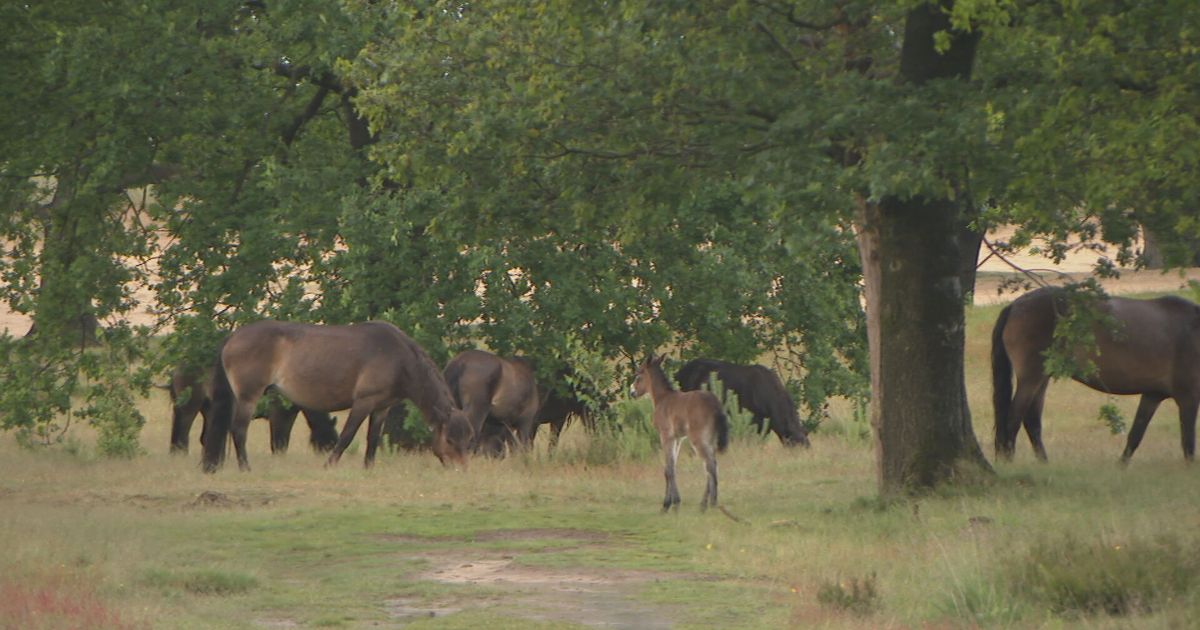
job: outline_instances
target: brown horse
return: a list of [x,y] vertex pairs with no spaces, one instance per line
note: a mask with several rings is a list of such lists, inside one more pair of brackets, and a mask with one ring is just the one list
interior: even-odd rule
[[[203,446],[210,416],[213,372],[210,368],[205,375],[203,370],[189,369],[181,366],[173,372],[170,384],[166,386],[172,403],[172,429],[170,452],[175,453],[187,453],[189,433],[197,415],[202,417],[200,442]],[[335,446],[338,438],[335,418],[324,412],[302,409],[285,401],[279,395],[271,395],[265,410],[255,414],[268,420],[270,429],[271,451],[277,454],[287,453],[290,442],[290,435],[297,416],[302,410],[310,430],[310,445],[317,452],[328,452]]]
[[707,486],[701,505],[702,510],[718,504],[718,485],[716,453],[723,452],[728,444],[728,420],[718,399],[710,392],[702,390],[683,392],[673,390],[661,367],[665,354],[647,360],[639,366],[630,394],[635,398],[649,392],[654,406],[653,421],[658,432],[665,459],[666,494],[663,505],[664,512],[679,505],[681,500],[676,483],[675,467],[682,440],[687,437],[695,454],[703,459],[707,476]]
[[[1101,392],[1122,395],[1142,395],[1120,461],[1127,462],[1136,450],[1156,409],[1164,399],[1173,398],[1178,406],[1183,454],[1189,462],[1194,458],[1196,417],[1200,399],[1200,306],[1182,298],[1169,296],[1146,300],[1112,297],[1099,302],[1101,313],[1116,323],[1115,331],[1104,325],[1095,326],[1096,349],[1080,349],[1076,361],[1090,361],[1096,368],[1092,374],[1074,379]],[[1019,430],[1023,424],[1038,459],[1047,460],[1041,437],[1041,416],[1049,377],[1045,371],[1043,354],[1051,345],[1056,324],[1068,307],[1064,290],[1057,288],[1042,288],[1023,295],[1001,311],[994,327],[992,338],[993,397],[996,456],[1011,460]],[[1012,388],[1012,372],[1016,373],[1017,388],[1014,396]]]
[[447,364],[443,373],[455,401],[467,416],[476,437],[474,447],[493,455],[502,455],[506,441],[495,429],[485,430],[485,424],[500,424],[511,434],[515,434],[517,444],[527,448],[532,442],[534,419],[538,411],[540,400],[532,363],[524,357],[504,358],[482,350],[467,350],[452,358]]
[[375,321],[343,326],[270,321],[260,321],[243,327],[231,333],[221,348],[214,381],[212,439],[205,441],[203,465],[206,472],[215,471],[222,462],[226,434],[231,431],[241,469],[249,469],[245,448],[246,429],[258,399],[268,387],[275,387],[284,397],[305,408],[328,412],[349,408],[350,412],[337,443],[326,464],[335,464],[353,439],[363,420],[370,416],[364,465],[372,466],[383,420],[389,408],[405,399],[413,401],[433,430],[433,451],[444,464],[463,464],[473,434],[466,417],[454,404],[450,391],[433,361],[419,345],[391,323]]

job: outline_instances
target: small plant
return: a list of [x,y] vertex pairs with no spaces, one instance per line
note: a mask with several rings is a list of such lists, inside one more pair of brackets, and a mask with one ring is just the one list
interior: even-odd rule
[[875,574],[871,573],[862,578],[839,579],[834,581],[823,581],[818,590],[817,595],[818,602],[824,606],[835,608],[840,610],[862,615],[868,614],[878,609],[879,605],[879,595],[877,587]]
[[1099,409],[1099,418],[1109,429],[1113,435],[1123,434],[1126,429],[1124,417],[1116,406],[1111,403],[1107,403]]

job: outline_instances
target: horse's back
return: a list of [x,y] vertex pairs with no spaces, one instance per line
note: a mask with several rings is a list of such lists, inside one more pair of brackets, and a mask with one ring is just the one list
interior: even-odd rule
[[264,320],[241,327],[230,335],[222,352],[222,363],[237,391],[247,396],[258,393],[273,384],[291,400],[302,407],[327,412],[349,408],[360,391],[368,390],[391,390],[402,377],[405,363],[412,361],[413,344],[405,334],[390,323],[374,321],[348,325],[328,325]]

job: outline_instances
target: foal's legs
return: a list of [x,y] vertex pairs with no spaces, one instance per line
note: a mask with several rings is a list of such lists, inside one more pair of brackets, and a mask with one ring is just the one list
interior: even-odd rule
[[676,482],[675,468],[678,455],[682,442],[682,438],[666,438],[665,436],[660,438],[665,458],[665,469],[666,491],[663,506],[664,513],[673,507],[677,508],[681,501]]
[[[1126,446],[1120,460],[1121,464],[1127,464],[1140,443],[1151,419],[1160,404],[1166,398],[1153,394],[1142,394],[1136,411],[1134,421],[1130,429]],[[1183,422],[1183,404],[1180,404],[1181,427]],[[1193,407],[1193,419],[1195,413]]]
[[717,462],[711,444],[706,442],[694,441],[693,448],[696,453],[703,461],[707,479],[706,488],[701,504],[701,511],[705,511],[709,505],[717,507],[718,495]]

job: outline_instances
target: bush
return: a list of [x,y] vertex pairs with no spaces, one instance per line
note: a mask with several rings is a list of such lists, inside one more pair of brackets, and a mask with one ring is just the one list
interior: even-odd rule
[[1200,555],[1193,544],[1183,544],[1174,538],[1162,537],[1151,542],[1137,541],[1122,544],[1102,542],[1086,543],[1068,535],[1056,542],[1040,542],[1008,567],[1005,577],[1015,595],[1045,606],[1057,614],[1096,614],[1123,615],[1152,612],[1171,600],[1186,594],[1194,588],[1200,573]]
[[652,421],[652,403],[646,398],[635,400],[622,400],[614,404],[607,413],[596,418],[595,427],[589,432],[587,441],[581,446],[573,448],[560,447],[554,458],[567,462],[581,462],[588,465],[610,465],[623,461],[640,461],[653,457],[658,448],[658,435]]

